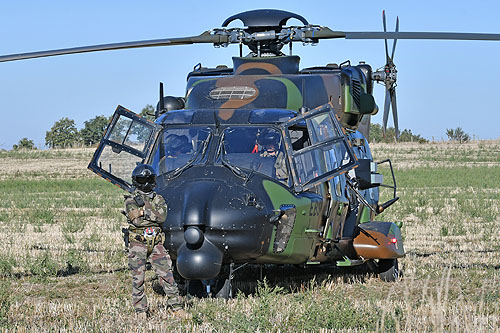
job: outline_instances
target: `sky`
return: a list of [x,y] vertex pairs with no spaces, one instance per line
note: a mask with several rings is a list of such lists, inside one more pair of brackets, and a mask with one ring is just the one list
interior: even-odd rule
[[[394,30],[397,15],[400,20],[400,31],[490,32],[500,34],[500,1],[461,1],[375,1],[371,0],[345,1],[268,1],[254,0],[250,2],[222,1],[103,1],[18,1],[4,1],[0,7],[0,55],[107,43],[198,35],[206,30],[219,27],[226,18],[240,12],[264,8],[280,9],[303,15],[310,23],[328,26],[331,30],[350,31],[382,31],[382,10],[386,10],[388,29]],[[147,104],[156,105],[158,98],[158,83],[165,82],[165,95],[184,96],[187,75],[198,62],[207,68],[222,64],[232,66],[231,57],[238,55],[238,45],[218,49],[208,44],[194,45],[108,51],[0,63],[0,149],[9,149],[23,137],[34,140],[37,147],[44,148],[45,134],[56,121],[64,117],[74,119],[79,130],[89,120],[98,115],[110,116],[119,104],[138,113]],[[446,139],[446,129],[460,127],[477,139],[496,139],[500,137],[500,108],[496,103],[500,90],[500,42],[468,41],[427,41],[399,40],[394,60],[398,70],[397,93],[399,125],[428,139]],[[349,59],[354,65],[363,60],[377,69],[385,64],[384,40],[322,40],[317,47],[294,44],[294,54],[301,56],[301,68],[342,62]],[[376,84],[374,95],[378,105],[383,111],[384,87]],[[371,121],[382,123],[382,110]]]

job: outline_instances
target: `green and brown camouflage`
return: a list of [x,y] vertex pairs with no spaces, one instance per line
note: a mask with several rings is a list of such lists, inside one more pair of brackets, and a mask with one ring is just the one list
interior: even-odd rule
[[[167,208],[163,197],[154,192],[148,193],[144,193],[136,189],[132,194],[125,196],[125,209],[126,215],[130,224],[130,228],[134,229],[150,227],[161,227],[161,224],[165,221],[167,214]],[[144,206],[140,207],[134,198],[137,196],[141,196],[144,202]]]
[[166,295],[167,299],[167,305],[175,311],[182,308],[182,302],[172,271],[172,262],[168,253],[161,242],[154,246],[151,254],[148,257],[148,247],[143,243],[131,239],[128,258],[129,268],[132,273],[132,299],[134,308],[136,312],[144,312],[148,311],[148,304],[146,295],[144,290],[146,265],[146,261],[149,259],[152,267],[157,275],[158,280]]
[[357,130],[364,116],[375,115],[378,110],[372,96],[372,82],[365,77],[371,75],[371,66],[364,64],[353,66],[348,63],[338,65],[332,64],[322,67],[315,67],[299,70],[300,57],[296,56],[281,56],[279,57],[233,57],[234,69],[225,68],[219,71],[207,71],[199,68],[189,74],[186,93],[186,109],[219,109],[218,116],[222,119],[226,120],[234,114],[234,109],[285,109],[297,111],[307,109],[313,109],[327,103],[332,103],[342,125],[351,130]]
[[[140,154],[124,143],[129,139],[124,136],[120,145],[116,142],[102,141],[112,146],[112,151],[130,152],[155,168],[158,182],[156,191],[164,197],[169,210],[163,226],[165,237],[164,245],[170,252],[180,275],[189,280],[210,280],[218,278],[222,267],[231,264],[305,264],[330,263],[341,260],[360,263],[364,262],[353,246],[353,239],[359,236],[360,224],[371,222],[374,217],[373,210],[378,206],[378,188],[352,189],[358,170],[372,165],[358,161],[373,162],[367,141],[356,130],[367,133],[370,116],[378,111],[372,96],[371,66],[364,64],[353,66],[347,63],[299,69],[299,56],[233,57],[233,68],[219,66],[212,69],[197,67],[188,76],[184,109],[163,112],[158,118],[149,138],[142,138]],[[176,137],[189,146],[167,160],[170,139]],[[277,136],[277,147],[266,152],[260,138],[271,132]],[[93,165],[102,174],[108,171],[97,167],[115,161],[107,157],[101,162],[97,153]],[[130,117],[136,125],[140,121],[119,107],[118,117]],[[394,258],[402,254],[388,251],[382,255]],[[116,162],[109,170],[123,170]],[[113,124],[105,137],[113,137]],[[372,170],[367,170],[370,180]],[[131,188],[123,182],[124,189]]]
[[[181,308],[181,301],[176,283],[173,276],[171,259],[163,244],[164,238],[162,227],[162,223],[165,221],[167,209],[164,198],[155,192],[147,193],[136,190],[129,196],[125,196],[125,211],[128,218],[129,225],[129,256],[128,254],[129,268],[132,273],[132,300],[136,312],[146,312],[148,309],[147,298],[144,292],[144,283],[146,267],[146,261],[149,260],[168,299],[167,304],[175,311]],[[145,229],[150,229],[154,231],[152,237],[148,237]]]

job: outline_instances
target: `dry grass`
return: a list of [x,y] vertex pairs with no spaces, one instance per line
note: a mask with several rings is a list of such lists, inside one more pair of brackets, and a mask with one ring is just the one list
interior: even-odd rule
[[73,150],[21,153],[0,152],[0,165],[5,170],[0,182],[0,327],[6,330],[111,331],[147,330],[170,331],[322,331],[500,331],[500,187],[500,141],[478,141],[466,144],[433,143],[392,145],[378,144],[371,146],[377,159],[391,158],[396,169],[400,200],[379,218],[383,220],[404,222],[403,233],[407,255],[400,263],[404,270],[403,280],[393,284],[381,282],[378,278],[362,271],[352,271],[348,274],[336,268],[299,270],[288,268],[270,268],[265,282],[241,281],[240,285],[257,291],[228,301],[209,299],[193,300],[189,310],[193,317],[186,320],[174,319],[166,313],[164,297],[151,291],[154,275],[148,271],[148,295],[153,316],[145,323],[136,323],[130,301],[130,278],[127,270],[120,229],[124,222],[120,213],[122,191],[97,177],[86,169],[93,150]]

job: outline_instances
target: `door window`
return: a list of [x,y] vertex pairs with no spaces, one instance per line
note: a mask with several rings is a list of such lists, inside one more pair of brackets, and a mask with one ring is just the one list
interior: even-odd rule
[[147,159],[158,134],[162,128],[160,125],[151,122],[124,108],[119,106],[113,116],[112,120],[105,133],[89,165],[90,169],[99,175],[126,190],[133,191],[131,176],[133,170],[139,163],[143,163]]
[[344,172],[354,167],[358,163],[335,116],[334,110],[327,104],[311,111],[305,114],[292,119],[282,126],[288,145],[289,162],[293,166],[292,171],[293,181],[297,191],[307,190]]

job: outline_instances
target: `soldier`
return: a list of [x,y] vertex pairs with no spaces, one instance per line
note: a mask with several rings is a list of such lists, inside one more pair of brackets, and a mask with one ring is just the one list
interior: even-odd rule
[[286,182],[288,178],[288,172],[284,154],[279,148],[280,135],[278,131],[272,128],[268,128],[263,130],[258,137],[258,143],[262,148],[260,152],[260,157],[269,158],[275,158],[274,169],[274,177],[282,181]]
[[125,196],[125,210],[129,224],[129,267],[132,272],[132,299],[135,310],[140,319],[146,319],[148,312],[147,300],[144,290],[144,284],[147,258],[149,258],[152,266],[158,277],[160,283],[168,298],[167,302],[170,310],[177,316],[186,317],[187,313],[183,309],[177,286],[173,276],[171,259],[163,244],[165,238],[161,226],[165,220],[167,212],[166,204],[163,197],[153,191],[156,184],[156,177],[154,169],[150,165],[140,164],[132,171],[132,182],[136,189],[131,196]]

